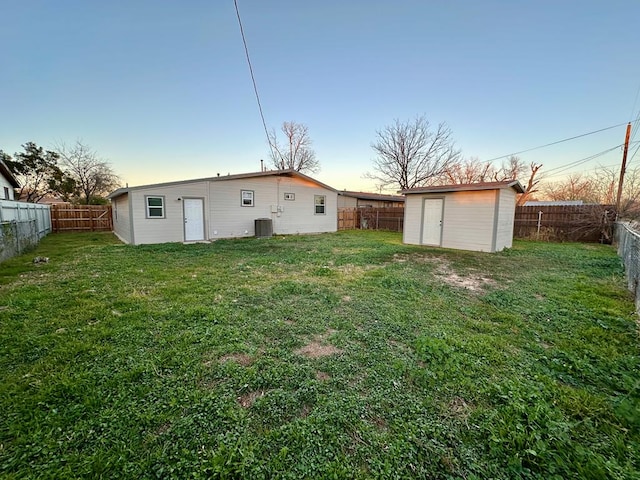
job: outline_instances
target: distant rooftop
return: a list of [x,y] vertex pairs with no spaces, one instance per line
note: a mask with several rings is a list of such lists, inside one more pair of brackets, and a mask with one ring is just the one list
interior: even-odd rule
[[522,206],[575,206],[584,205],[584,202],[581,200],[562,200],[560,201],[526,201]]
[[344,190],[342,191],[338,191],[339,195],[367,200],[372,200],[396,202],[404,202],[406,197],[399,195],[378,194],[374,193],[364,192],[348,191]]

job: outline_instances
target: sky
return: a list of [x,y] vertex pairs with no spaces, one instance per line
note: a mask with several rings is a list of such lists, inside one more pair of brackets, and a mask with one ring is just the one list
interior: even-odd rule
[[[561,179],[561,175],[620,165],[626,123],[639,117],[640,68],[636,20],[640,17],[638,0],[321,0],[237,0],[267,128],[277,130],[285,120],[307,125],[321,169],[314,177],[337,189],[376,191],[376,183],[362,177],[373,168],[375,133],[396,120],[407,121],[423,114],[433,126],[445,121],[464,156],[486,160],[616,125],[606,131],[519,155],[523,161],[541,163],[550,181]],[[269,149],[256,101],[233,0],[0,0],[0,149],[12,155],[28,140],[46,148],[79,140],[95,149],[129,186],[222,175],[260,171],[260,158],[268,162]],[[567,170],[552,170],[612,148],[608,154]],[[632,155],[628,165],[640,164],[640,155]]]

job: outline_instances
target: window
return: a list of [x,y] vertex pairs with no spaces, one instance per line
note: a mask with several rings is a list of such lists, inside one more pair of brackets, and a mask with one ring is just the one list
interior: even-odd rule
[[295,199],[295,193],[284,193],[284,200],[290,201],[294,201]]
[[314,197],[315,209],[315,214],[325,214],[325,212],[326,196],[322,195],[315,195]]
[[146,202],[147,218],[165,218],[164,203],[164,196],[146,196],[145,198]]
[[246,207],[253,207],[254,205],[254,191],[250,190],[241,190],[241,206]]
[[10,200],[10,194],[9,189],[8,187],[4,187],[4,199],[9,200]]

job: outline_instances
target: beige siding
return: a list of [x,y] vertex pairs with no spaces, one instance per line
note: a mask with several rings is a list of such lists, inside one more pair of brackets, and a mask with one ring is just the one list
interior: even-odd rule
[[493,236],[496,194],[496,190],[485,190],[481,191],[457,192],[407,195],[405,203],[405,217],[403,239],[404,243],[413,244],[420,244],[423,218],[423,204],[425,198],[444,198],[444,204],[442,226],[442,247],[458,249],[491,252],[493,245]]
[[342,195],[338,195],[338,208],[356,208],[358,205],[358,201],[356,198],[349,196]]
[[[13,200],[15,199],[14,189],[10,182],[1,174],[0,175],[0,199]],[[5,186],[8,190],[9,197],[5,199],[5,194],[4,190]]]
[[[130,193],[134,230],[134,236],[135,244],[147,244],[184,241],[184,218],[182,197],[205,198],[205,229],[206,227],[208,188],[209,181],[195,182],[164,186],[158,186],[135,190]],[[164,197],[165,218],[147,218],[146,203],[145,196],[159,196]]]
[[128,194],[124,194],[112,200],[113,231],[124,243],[132,243],[131,232],[131,221],[129,209]]
[[456,192],[447,193],[445,200],[443,224],[443,239],[442,246],[448,248],[492,252],[494,220],[496,195],[496,190],[484,190],[482,191]]
[[423,195],[407,195],[405,202],[404,224],[403,231],[403,242],[407,244],[421,244],[422,212]]
[[[337,231],[337,196],[336,192],[323,188],[316,184],[303,179],[287,177],[256,177],[252,178],[213,182],[211,185],[212,193],[210,201],[211,217],[209,235],[211,239],[233,237],[250,236],[255,235],[254,224],[256,218],[271,218],[273,222],[273,231],[277,234],[294,234],[328,232]],[[314,195],[324,195],[326,199],[325,215],[315,215],[314,210]],[[241,190],[254,190],[254,207],[241,207]],[[295,200],[284,200],[285,193],[294,194]]]
[[512,246],[516,201],[517,197],[516,192],[512,189],[501,189],[499,203],[495,250],[500,251],[506,248],[511,248]]

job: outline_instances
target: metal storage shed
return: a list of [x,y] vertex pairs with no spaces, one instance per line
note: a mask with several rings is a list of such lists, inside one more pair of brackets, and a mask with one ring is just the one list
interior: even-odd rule
[[490,252],[496,252],[512,246],[513,230],[517,194],[524,193],[524,187],[516,180],[501,182],[490,182],[422,187],[403,190],[399,193],[406,195],[403,240],[407,244],[426,245],[457,249]]

